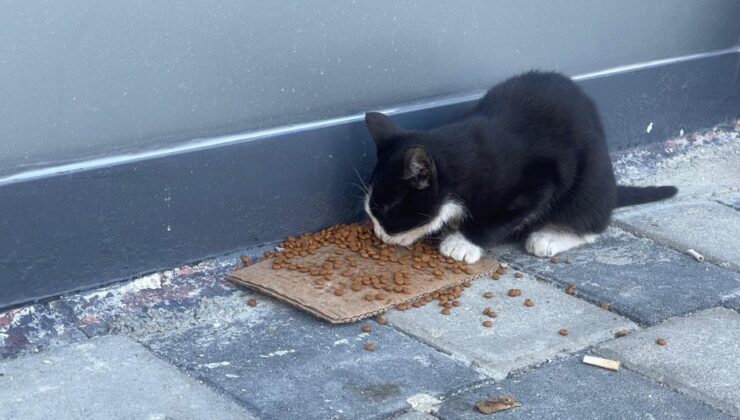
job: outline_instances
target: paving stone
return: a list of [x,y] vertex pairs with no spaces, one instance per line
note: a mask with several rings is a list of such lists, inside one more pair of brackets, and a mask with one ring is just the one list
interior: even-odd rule
[[36,304],[7,311],[0,314],[0,359],[17,356],[29,352],[37,352],[45,348],[53,347],[79,341],[86,340],[86,336],[76,327],[68,308],[59,301],[53,301],[46,304]]
[[733,295],[735,296],[730,296],[725,298],[723,301],[723,306],[737,311],[740,312],[740,295]]
[[699,401],[666,388],[634,372],[624,369],[614,372],[582,364],[582,354],[561,362],[552,364],[503,381],[452,397],[444,402],[437,416],[443,419],[481,419],[494,418],[480,413],[475,408],[476,401],[503,396],[510,396],[522,403],[521,407],[496,413],[495,419],[594,419],[599,418],[622,419],[718,419],[730,417]]
[[[735,416],[740,416],[740,314],[727,308],[712,308],[686,317],[669,320],[661,324],[620,339],[604,344],[597,351],[609,357],[620,359],[626,366],[658,381],[704,401]],[[656,344],[657,338],[664,338],[668,344],[661,346]]]
[[719,194],[712,197],[714,200],[724,205],[732,208],[735,210],[740,211],[740,192],[734,192],[730,193],[724,194]]
[[184,375],[155,357],[140,345],[119,336],[108,336],[78,344],[62,347],[28,357],[22,357],[0,363],[0,418],[5,419],[147,419],[250,419],[254,417],[236,404],[220,396],[204,385]]
[[625,230],[648,238],[682,252],[691,249],[698,251],[708,260],[723,266],[740,270],[740,212],[721,204],[707,201],[692,201],[690,202],[677,202],[636,207],[632,210],[615,215],[615,222]]
[[525,253],[521,245],[499,247],[493,250],[493,255],[565,287],[570,284],[577,285],[577,295],[597,303],[608,303],[611,309],[642,324],[652,325],[669,317],[720,305],[722,297],[740,290],[740,277],[738,273],[709,264],[699,263],[689,256],[666,248],[644,238],[638,238],[617,228],[610,228],[594,244],[582,246],[561,255],[559,259],[571,258],[573,264],[553,264],[547,259],[537,258]]
[[394,420],[435,420],[438,418],[433,415],[417,411],[410,411],[394,418]]
[[[144,339],[145,343],[160,356],[197,377],[230,394],[259,416],[265,418],[337,418],[385,418],[413,407],[413,402],[425,395],[430,398],[443,395],[480,381],[482,377],[476,372],[454,359],[400,333],[392,328],[369,321],[374,330],[368,334],[361,331],[361,323],[346,325],[332,325],[286,306],[260,301],[249,317],[229,324],[201,326],[172,334],[156,335]],[[377,347],[372,353],[364,349],[365,343],[374,343]]]
[[[450,316],[441,315],[438,304],[429,304],[421,308],[404,312],[394,311],[388,317],[389,323],[398,328],[470,363],[494,378],[503,378],[513,371],[544,362],[551,358],[564,355],[612,338],[617,330],[637,328],[632,322],[565,293],[530,276],[519,279],[514,277],[513,270],[497,281],[487,278],[476,280],[460,299],[461,306],[453,309]],[[492,319],[482,313],[485,307],[490,307],[497,313],[497,317]],[[513,298],[507,296],[508,290],[513,288],[521,289],[521,296]],[[532,307],[523,306],[526,298],[532,299],[536,304]],[[483,327],[481,323],[487,320],[493,321],[493,328]],[[557,332],[564,327],[569,330],[569,336],[562,336]],[[495,297],[487,299],[482,294],[491,290]]]

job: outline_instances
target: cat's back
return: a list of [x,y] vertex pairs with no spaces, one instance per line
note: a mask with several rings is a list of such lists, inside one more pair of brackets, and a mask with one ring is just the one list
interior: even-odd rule
[[602,133],[601,124],[595,106],[589,97],[567,76],[553,72],[531,71],[508,79],[490,89],[478,104],[478,113],[493,120],[496,126],[528,137],[532,136],[540,139],[544,137],[553,139],[566,137],[572,138],[571,134],[584,131]]

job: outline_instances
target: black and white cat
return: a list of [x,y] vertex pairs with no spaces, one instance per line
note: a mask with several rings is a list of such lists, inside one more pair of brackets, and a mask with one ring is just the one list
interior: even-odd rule
[[366,124],[377,146],[377,161],[365,201],[365,209],[373,224],[376,235],[386,243],[408,246],[424,236],[445,233],[439,248],[443,255],[473,264],[484,254],[483,247],[495,245],[507,240],[526,237],[525,246],[529,253],[542,257],[550,257],[583,244],[593,243],[608,225],[613,207],[644,203],[672,197],[678,190],[674,187],[624,187],[616,184],[599,115],[593,101],[570,79],[557,73],[529,72],[509,79],[491,89],[467,114],[458,120],[429,131],[405,131],[381,113],[366,113]]

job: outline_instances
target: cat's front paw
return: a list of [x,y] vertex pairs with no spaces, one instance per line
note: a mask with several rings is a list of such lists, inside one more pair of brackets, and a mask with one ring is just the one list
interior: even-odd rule
[[440,253],[445,256],[452,258],[459,261],[464,261],[469,264],[472,264],[478,261],[483,255],[483,249],[469,241],[460,233],[456,232],[447,236],[440,244]]

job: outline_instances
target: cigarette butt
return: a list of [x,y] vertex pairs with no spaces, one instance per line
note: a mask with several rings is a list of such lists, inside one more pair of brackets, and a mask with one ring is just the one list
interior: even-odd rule
[[583,359],[583,363],[595,366],[614,371],[618,371],[620,366],[620,361],[612,360],[593,356],[585,355]]
[[705,260],[705,257],[693,249],[688,249],[686,252],[690,255],[694,257],[697,261],[702,262]]

